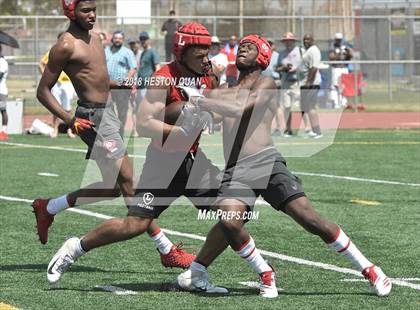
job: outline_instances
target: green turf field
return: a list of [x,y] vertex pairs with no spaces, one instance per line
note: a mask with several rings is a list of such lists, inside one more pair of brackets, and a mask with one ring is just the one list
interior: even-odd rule
[[[80,259],[64,276],[57,286],[50,286],[46,279],[47,263],[66,238],[73,235],[81,236],[103,220],[98,218],[72,212],[65,212],[56,216],[47,246],[40,244],[35,233],[35,222],[29,203],[9,200],[56,196],[77,188],[81,184],[86,167],[83,152],[84,146],[80,140],[70,140],[63,136],[55,140],[37,136],[12,136],[7,144],[0,143],[0,247],[0,310],[7,304],[22,309],[353,309],[420,309],[420,236],[419,232],[420,212],[420,130],[376,130],[366,131],[339,131],[334,144],[311,158],[288,158],[288,167],[303,179],[306,192],[322,215],[340,224],[367,257],[379,265],[390,277],[398,279],[389,298],[377,298],[368,288],[367,283],[347,269],[337,271],[337,267],[354,269],[347,260],[328,249],[318,238],[310,235],[287,217],[264,205],[258,205],[259,219],[247,224],[259,248],[266,251],[266,259],[277,269],[277,286],[282,289],[278,298],[273,300],[263,300],[257,296],[257,290],[239,283],[258,281],[251,268],[229,249],[209,268],[212,282],[230,289],[230,295],[212,297],[177,291],[173,284],[180,270],[163,268],[152,242],[146,236],[95,250]],[[203,236],[216,221],[197,221],[197,211],[183,200],[176,204],[159,218],[160,226],[174,231],[194,234],[194,238],[167,234],[175,242],[183,241],[188,250],[197,253],[202,243],[197,236]],[[215,162],[223,163],[220,136],[203,136],[202,147]],[[112,204],[88,206],[83,209],[111,216],[125,216],[125,207],[118,201]],[[96,288],[111,285],[132,291],[134,295],[119,295]],[[380,202],[375,206],[352,203],[355,199]],[[287,148],[288,140],[277,138],[276,142],[280,150]],[[138,140],[135,148],[144,152],[146,140]],[[39,172],[59,174],[59,177],[38,176]],[[58,146],[65,149],[57,150],[33,146]],[[329,268],[319,263],[330,264]],[[357,179],[339,178],[345,176]]]

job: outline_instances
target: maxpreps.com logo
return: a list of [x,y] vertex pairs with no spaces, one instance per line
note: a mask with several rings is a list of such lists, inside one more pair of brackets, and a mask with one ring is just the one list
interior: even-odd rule
[[153,210],[153,207],[149,205],[153,202],[154,198],[154,196],[151,192],[147,192],[145,193],[144,193],[142,198],[143,202],[138,203],[137,206],[141,208],[145,208],[151,210]]

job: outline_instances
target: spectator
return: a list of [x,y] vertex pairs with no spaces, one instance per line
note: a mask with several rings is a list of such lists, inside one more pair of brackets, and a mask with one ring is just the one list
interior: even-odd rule
[[301,72],[301,81],[300,79],[301,87],[301,101],[300,99],[302,114],[307,113],[312,130],[308,135],[308,137],[317,139],[322,137],[319,121],[319,118],[316,109],[318,92],[320,88],[321,78],[319,71],[319,67],[321,63],[321,53],[319,49],[315,44],[314,38],[312,34],[305,34],[303,41],[306,50],[302,56],[302,62],[299,69]]
[[[66,112],[70,113],[72,109],[71,106],[71,102],[73,98],[75,93],[74,88],[70,79],[64,71],[62,71],[59,77],[57,82],[51,90],[51,92],[55,98]],[[39,63],[38,68],[41,74],[42,75],[48,62],[49,56],[49,50],[41,59]],[[54,131],[51,135],[51,138],[56,138],[58,135],[58,121],[57,117],[53,114],[53,125]],[[67,134],[69,138],[75,138],[75,136],[70,128],[67,128]],[[59,39],[63,33],[62,31],[58,36],[57,39]]]
[[0,43],[0,110],[2,118],[2,127],[0,131],[0,141],[4,141],[8,140],[7,127],[8,123],[7,104],[8,90],[6,83],[7,75],[8,77],[8,64],[4,57],[2,53],[2,46]]
[[[262,73],[263,75],[268,76],[273,78],[276,84],[278,90],[279,88],[280,90],[280,76],[276,69],[278,62],[279,53],[276,51],[276,47],[274,41],[275,40],[271,38],[267,38],[267,42],[269,43],[272,50],[272,54],[269,65]],[[276,124],[276,128],[273,132],[274,137],[275,136],[282,135],[281,132],[282,134],[281,128],[284,128],[284,123],[283,119],[284,117],[283,112],[280,108],[280,106],[278,106],[278,107],[275,119]],[[277,103],[279,103],[278,97],[277,99]]]
[[227,82],[229,86],[233,86],[236,85],[238,76],[238,70],[236,66],[236,59],[238,47],[238,43],[236,35],[232,35],[228,43],[225,47],[223,51],[227,56],[228,60],[228,65],[226,70],[226,74]]
[[[124,33],[120,31],[115,31],[111,41],[112,45],[106,48],[105,51],[108,71],[110,79],[115,81],[120,84],[131,81],[135,76],[137,67],[136,66],[136,61],[133,52],[129,49],[123,46],[124,40]],[[111,96],[113,101],[116,105],[119,121],[120,119],[120,133],[123,138],[124,135],[124,130],[127,118],[128,109],[131,92],[127,90],[111,90]]]
[[281,106],[280,110],[282,110],[285,117],[285,122],[286,124],[284,134],[285,137],[289,137],[293,135],[291,126],[292,118],[292,108],[299,102],[300,96],[300,88],[297,71],[302,61],[303,49],[296,45],[296,40],[295,35],[291,32],[283,33],[282,42],[286,48],[279,54],[277,70],[281,76],[281,87],[282,89],[280,98]]
[[176,14],[174,10],[171,10],[168,14],[172,17],[167,20],[166,20],[161,29],[162,32],[165,36],[165,61],[168,62],[172,61],[173,57],[173,39],[175,32],[183,25],[179,21],[173,18]]
[[137,40],[130,38],[128,41],[129,46],[133,53],[135,57],[136,60],[137,70],[140,66],[140,60],[142,52],[140,48],[140,42]]
[[[342,74],[349,74],[348,65],[343,63],[344,64],[332,64],[331,88],[330,89],[329,100],[333,106],[333,107],[338,109],[347,106],[347,98],[342,95],[341,82],[341,78]],[[334,43],[332,48],[329,53],[329,61],[348,61],[353,58],[353,54],[352,49],[348,46],[344,44],[344,38],[342,33],[336,33],[334,37]]]
[[143,49],[140,62],[140,66],[138,72],[138,79],[139,83],[138,84],[140,91],[140,100],[144,97],[146,89],[148,85],[149,79],[153,74],[156,71],[160,69],[160,56],[156,49],[152,47],[152,43],[149,34],[146,32],[142,32],[139,36],[140,43]]
[[226,69],[228,65],[228,60],[227,56],[223,53],[221,53],[221,43],[218,37],[217,36],[213,36],[211,40],[211,46],[209,50],[209,60],[211,61],[212,65],[212,69],[215,75],[218,77],[219,81],[219,85],[225,84],[227,82],[226,79]]

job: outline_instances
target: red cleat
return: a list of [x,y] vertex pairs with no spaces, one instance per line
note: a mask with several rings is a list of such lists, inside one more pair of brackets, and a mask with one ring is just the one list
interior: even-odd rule
[[372,267],[366,268],[362,271],[362,275],[369,281],[375,292],[377,296],[382,297],[387,296],[390,294],[392,287],[392,283],[390,279],[386,276],[380,268],[374,265]]
[[37,199],[32,202],[32,205],[36,219],[37,228],[37,232],[39,237],[39,239],[42,244],[46,244],[48,240],[48,230],[54,220],[54,215],[49,214],[47,210],[47,206],[49,201],[49,199]]
[[182,245],[183,244],[178,244],[180,245],[173,245],[169,253],[165,255],[159,252],[160,254],[161,262],[164,267],[173,267],[185,269],[189,268],[191,264],[194,260],[196,256],[185,251],[181,249]]
[[8,134],[6,132],[2,131],[0,133],[0,141],[7,141],[8,139]]

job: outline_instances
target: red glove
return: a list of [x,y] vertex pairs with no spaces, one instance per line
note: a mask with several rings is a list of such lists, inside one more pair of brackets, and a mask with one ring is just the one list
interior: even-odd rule
[[95,124],[89,120],[81,118],[74,117],[72,120],[71,124],[70,122],[70,127],[75,134],[79,135],[85,131],[91,129]]

